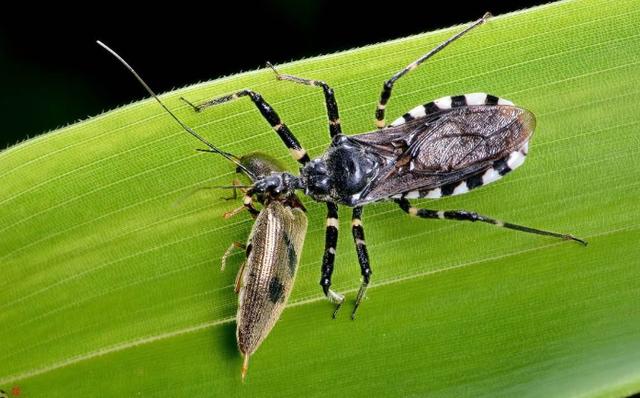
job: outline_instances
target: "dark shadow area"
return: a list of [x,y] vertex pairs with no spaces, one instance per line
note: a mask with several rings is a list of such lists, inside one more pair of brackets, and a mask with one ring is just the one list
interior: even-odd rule
[[0,27],[0,110],[4,126],[0,135],[0,149],[26,138],[145,97],[144,91],[131,82],[131,76],[94,43],[98,38],[118,51],[137,68],[157,91],[162,92],[186,85],[264,66],[266,60],[277,63],[339,51],[471,21],[478,18],[486,11],[499,14],[544,3],[540,1],[478,2],[470,5],[448,4],[449,8],[438,9],[432,2],[374,4],[370,2],[357,5],[325,0],[298,2],[291,0],[274,0],[266,2],[185,2],[134,8],[125,3],[95,4],[85,10],[80,5],[66,10],[64,4],[39,5],[24,3],[5,16]]

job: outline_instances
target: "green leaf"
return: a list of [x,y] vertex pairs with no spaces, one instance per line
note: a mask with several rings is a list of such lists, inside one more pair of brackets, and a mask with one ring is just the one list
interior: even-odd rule
[[[241,203],[220,199],[228,193],[203,191],[175,206],[176,201],[197,186],[230,183],[234,167],[222,158],[194,152],[199,143],[182,131],[152,100],[145,100],[33,139],[0,153],[0,342],[0,390],[19,388],[24,396],[278,396],[620,396],[640,391],[640,221],[638,167],[640,96],[640,9],[636,0],[562,2],[493,19],[400,81],[387,109],[390,120],[416,105],[441,96],[482,91],[507,98],[537,114],[538,125],[526,165],[503,180],[469,194],[420,204],[439,209],[468,209],[513,222],[577,235],[590,241],[588,247],[483,225],[411,219],[390,203],[367,206],[364,219],[374,275],[372,285],[355,322],[348,317],[360,276],[349,231],[349,213],[343,209],[334,286],[350,299],[335,322],[317,284],[324,240],[324,205],[308,201],[310,227],[291,304],[251,362],[246,384],[240,383],[240,358],[235,346],[234,269],[219,273],[220,257],[232,241],[244,241],[253,223],[246,214],[225,221],[221,215]],[[224,149],[239,155],[257,149],[282,157],[295,170],[285,148],[248,101],[242,100],[195,114],[178,99],[182,95],[196,102],[249,86],[263,94],[313,155],[320,155],[329,143],[322,91],[275,80],[272,72],[264,69],[185,88],[162,96],[181,118]],[[344,131],[354,133],[372,130],[374,105],[384,80],[457,31],[458,27],[281,66],[281,71],[327,81],[336,89]],[[230,262],[237,266],[243,257],[238,254]],[[122,85],[138,84],[132,79],[123,79]],[[135,65],[135,55],[123,54]]]

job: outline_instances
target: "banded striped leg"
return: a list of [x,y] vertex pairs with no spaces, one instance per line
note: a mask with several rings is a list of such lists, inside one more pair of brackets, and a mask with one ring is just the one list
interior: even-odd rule
[[307,79],[285,74],[280,74],[272,64],[268,63],[266,64],[275,72],[277,80],[284,80],[311,86],[320,87],[323,89],[329,124],[329,131],[332,138],[339,134],[342,134],[339,116],[338,106],[335,97],[334,90],[324,82],[322,81]]
[[554,237],[566,240],[572,240],[580,243],[586,246],[587,242],[582,239],[569,234],[563,234],[529,227],[493,219],[476,213],[462,210],[444,211],[431,210],[413,207],[407,199],[398,199],[394,201],[402,208],[400,209],[413,216],[424,218],[437,219],[442,219],[474,222],[478,221],[509,229],[535,234]]
[[304,165],[310,160],[306,152],[301,146],[299,142],[287,126],[283,123],[274,109],[264,100],[260,94],[248,89],[238,91],[238,92],[209,100],[198,105],[193,104],[184,98],[180,97],[183,101],[192,106],[195,111],[199,112],[206,108],[224,103],[243,97],[248,96],[252,101],[265,119],[276,132],[289,150],[291,155],[295,160]]
[[409,72],[417,68],[418,66],[456,40],[474,28],[485,22],[492,15],[489,13],[485,13],[482,17],[460,32],[443,42],[426,54],[410,64],[405,68],[394,75],[384,83],[380,98],[375,113],[376,127],[381,128],[385,128],[385,119],[384,121],[385,108],[391,95],[394,83]]
[[327,215],[325,245],[325,250],[322,263],[320,284],[322,287],[325,295],[332,303],[337,304],[332,316],[335,319],[337,313],[344,301],[344,295],[337,293],[330,289],[331,283],[331,279],[334,267],[336,249],[338,234],[338,209],[336,204],[328,202],[327,207],[328,212]]
[[363,208],[361,206],[353,208],[352,219],[352,233],[360,266],[363,279],[362,283],[357,295],[355,305],[352,313],[351,318],[355,320],[355,314],[365,295],[372,272],[370,267],[369,258],[366,246],[364,232],[361,219]]

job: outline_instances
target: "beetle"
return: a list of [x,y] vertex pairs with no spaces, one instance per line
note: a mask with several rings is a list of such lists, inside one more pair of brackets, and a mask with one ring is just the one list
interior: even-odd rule
[[[253,207],[243,206],[239,209],[247,209],[254,216],[255,220],[246,245],[235,242],[222,257],[222,269],[233,247],[245,248],[246,258],[236,277],[235,290],[238,295],[239,304],[236,319],[237,326],[236,335],[238,348],[243,356],[241,376],[244,382],[250,358],[267,336],[281,315],[293,287],[307,228],[306,210],[294,191],[280,192],[265,191],[256,195],[258,201],[265,206],[260,212]],[[239,157],[219,149],[180,120],[157,96],[154,92],[125,60],[100,41],[96,42],[108,51],[125,66],[160,105],[183,129],[210,148],[197,150],[219,154],[238,166],[236,171],[243,173],[255,183],[275,173],[284,173],[284,167],[274,158],[266,154],[254,153]],[[225,214],[225,218],[237,214],[237,210]],[[234,184],[234,189],[241,186]]]
[[417,106],[387,126],[385,122],[385,110],[396,82],[447,46],[487,20],[491,14],[486,14],[397,73],[384,83],[375,112],[376,131],[346,136],[342,133],[337,102],[332,88],[324,82],[280,73],[270,64],[277,79],[320,88],[324,92],[331,142],[324,155],[312,160],[288,127],[260,94],[249,88],[195,105],[183,98],[196,112],[240,98],[249,98],[280,138],[301,166],[299,176],[284,172],[272,174],[256,181],[246,193],[243,204],[252,210],[252,195],[280,194],[302,190],[314,200],[327,203],[326,241],[321,270],[320,284],[326,297],[335,304],[334,319],[345,297],[331,289],[338,232],[338,205],[352,206],[352,232],[362,277],[351,318],[355,319],[355,314],[365,295],[372,273],[366,245],[362,219],[363,205],[392,199],[408,215],[422,218],[482,222],[509,229],[575,241],[586,245],[586,241],[569,234],[562,234],[503,221],[465,210],[436,210],[413,207],[408,199],[426,198],[433,199],[461,194],[496,181],[523,164],[528,153],[528,144],[535,128],[535,117],[531,112],[497,96],[481,93],[448,96]]
[[[239,304],[236,319],[236,336],[238,348],[244,358],[241,373],[244,381],[248,367],[249,358],[257,349],[271,331],[285,307],[293,286],[306,233],[308,223],[304,207],[295,193],[290,192],[280,195],[265,194],[256,199],[265,206],[258,213],[254,213],[256,218],[246,244],[234,242],[222,257],[222,269],[233,247],[245,249],[246,259],[240,268],[236,278],[235,291],[238,295]],[[267,176],[274,172],[282,172],[286,169],[273,157],[260,153],[252,153],[238,158],[241,164],[254,175],[253,180]]]

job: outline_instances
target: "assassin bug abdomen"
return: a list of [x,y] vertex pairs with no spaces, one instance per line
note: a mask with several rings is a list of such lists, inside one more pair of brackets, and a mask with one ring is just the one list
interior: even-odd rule
[[474,188],[493,182],[522,164],[527,153],[527,145],[535,126],[535,118],[529,111],[513,106],[512,102],[482,93],[476,93],[443,98],[415,108],[395,121],[390,126],[378,131],[350,136],[336,135],[326,153],[320,158],[313,160],[302,168],[301,177],[306,193],[318,200],[329,201],[354,207],[385,199],[436,198],[464,193]]

